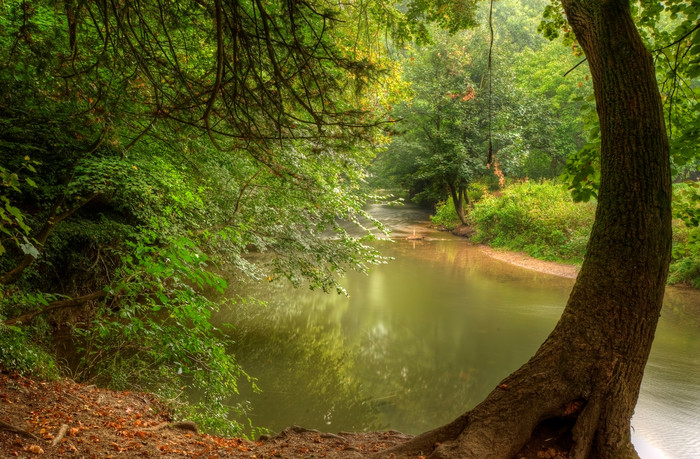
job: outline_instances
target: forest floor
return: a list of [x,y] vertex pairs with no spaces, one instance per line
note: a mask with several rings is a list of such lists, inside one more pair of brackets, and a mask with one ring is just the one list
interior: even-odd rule
[[396,431],[330,434],[291,426],[276,436],[253,442],[239,438],[226,438],[198,433],[193,423],[173,423],[162,405],[149,394],[130,392],[118,392],[64,380],[42,382],[0,372],[0,458],[7,458],[179,458],[188,457],[214,459],[227,458],[362,458],[412,438]]
[[[73,382],[67,379],[43,382],[0,371],[0,458],[83,458],[98,459],[121,458],[249,458],[253,459],[280,458],[367,458],[406,441],[413,437],[396,431],[348,433],[326,433],[294,426],[286,429],[277,435],[254,441],[238,438],[226,438],[200,433],[192,422],[172,422],[164,406],[149,394],[125,391],[119,392]],[[518,459],[565,458],[566,454],[557,451],[546,443],[552,439],[542,437],[532,442],[518,455]],[[412,458],[426,458],[416,453]]]

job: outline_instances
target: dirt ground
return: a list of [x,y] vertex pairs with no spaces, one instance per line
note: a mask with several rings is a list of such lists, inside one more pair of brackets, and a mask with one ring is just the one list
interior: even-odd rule
[[[264,437],[254,442],[239,438],[226,438],[199,433],[193,423],[172,421],[163,406],[150,395],[143,393],[111,391],[66,380],[41,382],[0,371],[0,458],[83,458],[98,459],[121,458],[251,458],[255,459],[276,458],[364,458],[379,455],[392,458],[397,456],[380,453],[413,437],[395,431],[354,433],[342,432],[335,434],[293,426],[272,437]],[[533,439],[518,455],[516,459],[567,458],[555,440],[556,434],[547,434]],[[426,458],[419,454],[400,457]]]
[[198,433],[193,423],[173,423],[162,406],[148,394],[129,392],[116,392],[66,380],[42,382],[0,372],[0,458],[176,458],[189,457],[215,459],[222,458],[344,458],[364,457],[402,442],[412,437],[396,432],[344,433],[335,434],[325,433],[292,426],[276,436],[255,442],[237,438],[225,438]]
[[536,271],[561,277],[575,279],[578,273],[579,267],[572,265],[561,263],[541,260],[531,257],[525,253],[519,252],[501,251],[485,245],[479,245],[480,250],[491,257],[517,266]]

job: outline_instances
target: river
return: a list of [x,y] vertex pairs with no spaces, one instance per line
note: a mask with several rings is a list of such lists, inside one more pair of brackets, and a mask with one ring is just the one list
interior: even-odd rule
[[[395,429],[413,435],[445,423],[481,401],[499,381],[528,359],[555,326],[574,281],[518,267],[492,258],[462,238],[426,229],[427,213],[410,206],[396,208],[374,205],[369,211],[394,230],[393,239],[375,242],[382,253],[394,259],[373,268],[369,274],[350,273],[343,281],[349,297],[272,284],[253,294],[265,298],[266,304],[241,304],[218,315],[216,320],[234,323],[235,355],[263,392],[255,393],[241,383],[241,397],[250,401],[252,423],[278,431],[292,424],[334,432]],[[633,440],[643,459],[700,458],[700,291],[669,288],[633,422]],[[426,237],[419,242],[404,239],[415,232]]]

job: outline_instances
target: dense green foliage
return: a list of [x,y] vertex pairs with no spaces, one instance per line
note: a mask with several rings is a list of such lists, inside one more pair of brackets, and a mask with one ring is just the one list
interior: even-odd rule
[[[402,13],[391,1],[380,5],[339,5],[332,1],[286,2],[109,2],[0,0],[0,300],[0,365],[23,371],[57,373],[48,354],[36,350],[38,344],[54,347],[65,370],[77,378],[118,388],[133,387],[159,392],[189,415],[195,405],[181,405],[183,384],[203,394],[199,424],[237,434],[241,425],[226,419],[244,419],[241,402],[229,402],[243,372],[226,350],[230,335],[212,327],[208,319],[220,305],[210,299],[228,286],[220,273],[238,280],[287,280],[293,285],[342,292],[336,280],[346,269],[362,270],[381,259],[376,251],[348,233],[343,223],[375,222],[362,211],[364,198],[358,190],[368,163],[385,140],[382,131],[397,84],[397,66],[388,59],[380,36],[390,35],[398,41],[429,40],[427,23],[436,22],[454,31],[473,23],[474,3],[407,2]],[[38,339],[40,332],[57,337],[53,342]]]
[[595,206],[589,203],[575,203],[564,185],[547,182],[538,183],[530,181],[508,186],[501,193],[489,195],[476,204],[470,216],[476,232],[473,238],[476,242],[482,242],[511,250],[524,251],[532,256],[548,260],[557,260],[580,262],[584,254],[594,216]]

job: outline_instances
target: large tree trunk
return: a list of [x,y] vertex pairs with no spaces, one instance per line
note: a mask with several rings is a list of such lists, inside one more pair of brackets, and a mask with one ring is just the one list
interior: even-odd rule
[[500,384],[482,403],[450,424],[419,436],[394,452],[424,451],[433,457],[456,458],[513,458],[534,441],[545,428],[573,458],[638,458],[630,440],[630,423],[661,308],[670,255],[671,229],[669,152],[660,98],[651,57],[644,47],[632,21],[627,0],[562,0],[568,19],[588,59],[593,79],[602,138],[600,194],[596,217],[583,266],[559,323],[532,359]]

